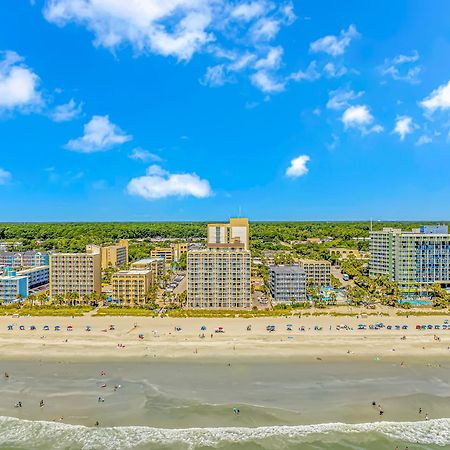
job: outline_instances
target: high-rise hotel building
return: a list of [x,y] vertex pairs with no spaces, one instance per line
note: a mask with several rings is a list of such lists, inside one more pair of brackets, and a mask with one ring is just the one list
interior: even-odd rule
[[404,231],[400,229],[388,228],[370,233],[370,254],[369,273],[371,277],[381,276],[387,276],[389,280],[398,282],[401,290],[408,292],[427,290],[432,284],[437,283],[445,287],[450,286],[450,236],[447,226],[439,225],[437,226],[422,226],[411,231]]
[[249,308],[251,304],[251,258],[249,248],[248,219],[231,219],[229,224],[214,224],[208,225],[208,244],[206,249],[189,251],[187,259],[188,286],[187,291],[187,298],[188,308]]
[[64,295],[68,293],[77,293],[80,297],[94,293],[101,294],[101,257],[100,253],[52,253],[50,256],[50,297],[60,294]]

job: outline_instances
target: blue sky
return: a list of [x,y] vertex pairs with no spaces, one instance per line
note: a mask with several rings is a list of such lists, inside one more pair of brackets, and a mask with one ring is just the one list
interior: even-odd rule
[[253,220],[338,220],[381,219],[448,220],[450,212],[450,5],[449,1],[405,0],[368,2],[237,0],[2,0],[0,12],[0,221],[129,220],[219,220],[241,213]]

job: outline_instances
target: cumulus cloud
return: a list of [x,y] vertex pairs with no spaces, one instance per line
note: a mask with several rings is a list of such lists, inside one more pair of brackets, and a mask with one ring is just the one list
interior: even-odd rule
[[271,94],[281,92],[285,89],[285,82],[281,80],[276,79],[273,75],[263,70],[262,70],[255,73],[251,76],[251,80],[253,84],[265,93]]
[[329,35],[323,37],[315,41],[310,44],[310,52],[315,53],[323,52],[335,57],[344,54],[347,48],[350,44],[352,40],[360,36],[355,26],[351,24],[347,30],[341,30],[339,36]]
[[93,116],[90,122],[84,125],[84,135],[74,140],[70,140],[66,145],[67,149],[84,153],[90,153],[108,150],[114,146],[122,144],[131,140],[132,136],[126,134],[116,125],[110,122],[109,116]]
[[38,90],[39,78],[34,72],[23,63],[23,58],[13,51],[0,52],[0,110],[7,110],[5,111],[17,110],[28,111],[37,108],[43,104],[42,97]]
[[131,179],[127,186],[127,190],[129,194],[141,197],[148,200],[158,199],[175,196],[176,197],[183,197],[192,196],[198,198],[204,198],[212,195],[211,187],[208,181],[200,178],[196,173],[188,173],[172,174],[157,165],[152,165],[147,170],[146,175]]
[[420,136],[416,143],[416,146],[419,146],[426,145],[432,142],[432,138],[428,135],[425,134]]
[[419,82],[418,76],[421,71],[421,66],[413,64],[419,60],[419,54],[415,49],[410,56],[401,54],[391,59],[385,59],[383,66],[380,68],[382,76],[389,76],[393,79],[399,81],[405,81],[414,84]]
[[11,179],[12,178],[12,174],[8,171],[0,167],[0,185],[4,185],[8,183]]
[[[132,0],[128,1],[112,0],[45,0],[44,15],[47,20],[60,26],[64,26],[70,23],[77,23],[89,29],[95,36],[94,44],[113,50],[125,44],[131,45],[138,55],[150,53],[173,57],[180,61],[189,61],[196,53],[206,53],[213,59],[200,81],[204,86],[220,86],[235,80],[234,73],[241,72],[248,76],[271,65],[271,70],[276,70],[281,66],[282,48],[276,45],[267,52],[268,42],[274,40],[281,28],[290,25],[296,18],[291,0],[277,2],[269,0],[237,1],[233,0]],[[252,83],[257,87],[268,84]],[[257,74],[256,79],[265,77]]]
[[368,134],[373,132],[378,133],[383,131],[383,127],[377,124],[373,125],[374,118],[369,109],[366,105],[357,105],[348,107],[344,112],[342,116],[342,121],[346,129],[351,128],[355,128],[360,130],[364,134]]
[[440,86],[436,89],[432,91],[430,95],[420,102],[420,105],[424,108],[426,112],[431,114],[438,110],[446,110],[450,108],[450,80],[447,83]]
[[324,65],[323,71],[328,78],[339,78],[343,76],[348,73],[348,69],[345,66],[341,65],[339,66],[331,62],[328,63]]
[[360,91],[355,93],[354,91],[346,88],[339,88],[341,89],[334,90],[329,92],[329,99],[326,105],[328,109],[341,110],[349,107],[351,103],[350,102],[354,100],[359,98],[364,95],[364,91]]
[[162,158],[158,155],[147,150],[137,147],[138,148],[134,148],[129,156],[132,159],[141,161],[145,162],[152,161],[157,162],[162,161]]
[[403,141],[406,135],[412,133],[414,129],[414,124],[412,118],[408,116],[401,116],[396,119],[396,122],[394,132],[396,133],[400,136],[400,140]]
[[289,79],[296,81],[314,81],[320,78],[320,74],[318,70],[317,69],[317,65],[316,61],[312,61],[308,66],[306,70],[302,71],[302,70],[292,73],[289,77]]
[[231,17],[237,19],[245,21],[249,21],[266,13],[269,7],[271,9],[271,5],[264,1],[254,1],[247,3],[242,3],[235,6],[231,11]]
[[309,170],[306,164],[310,161],[310,157],[307,155],[301,155],[291,160],[290,165],[286,171],[286,176],[293,178],[301,177],[307,174]]
[[56,106],[51,115],[52,120],[56,122],[64,122],[72,120],[80,115],[82,111],[82,103],[77,104],[72,98],[68,103]]

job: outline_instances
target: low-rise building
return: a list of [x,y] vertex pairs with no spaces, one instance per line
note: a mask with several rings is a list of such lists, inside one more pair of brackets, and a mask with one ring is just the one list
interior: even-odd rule
[[36,251],[16,252],[0,251],[0,267],[32,267],[49,265],[49,254],[45,252]]
[[133,305],[137,304],[140,305],[145,303],[147,295],[152,285],[152,271],[149,269],[143,269],[139,270],[126,270],[117,272],[113,274],[111,279],[112,291],[112,296],[113,300],[122,302],[128,304]]
[[306,300],[306,274],[303,268],[297,265],[287,265],[283,266],[269,266],[269,286],[272,297],[275,302],[281,302],[286,303],[304,301]]
[[298,261],[300,266],[305,271],[307,284],[309,284],[320,287],[325,287],[331,285],[331,262],[324,260],[318,260],[302,259]]
[[20,301],[28,296],[28,280],[27,276],[23,275],[18,275],[15,271],[11,269],[7,269],[0,277],[0,301],[5,304],[10,303],[16,302]]
[[349,258],[362,259],[368,259],[369,257],[369,253],[355,249],[347,248],[328,248],[330,255],[334,255],[344,260]]
[[152,283],[154,284],[165,275],[165,262],[164,258],[145,258],[136,261],[130,264],[130,270],[145,270],[149,269],[152,273]]
[[50,297],[54,298],[57,295],[65,295],[69,293],[76,293],[81,297],[94,293],[100,295],[101,291],[101,265],[99,253],[52,253],[50,257]]
[[165,262],[166,263],[170,263],[174,260],[174,256],[172,247],[158,247],[152,250],[151,251],[151,258],[163,258]]
[[34,289],[40,287],[46,287],[49,283],[49,265],[45,266],[41,266],[28,268],[23,270],[17,271],[17,276],[26,276],[28,280],[28,289]]
[[189,244],[185,242],[183,243],[172,243],[171,246],[173,258],[174,261],[177,262],[179,261],[182,255],[187,253],[189,249]]

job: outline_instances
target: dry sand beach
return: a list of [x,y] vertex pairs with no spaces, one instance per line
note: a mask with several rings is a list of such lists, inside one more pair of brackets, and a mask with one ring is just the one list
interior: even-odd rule
[[[341,358],[345,360],[352,358],[426,359],[450,357],[450,329],[442,329],[448,316],[411,317],[393,317],[371,316],[367,318],[318,316],[314,317],[278,317],[243,319],[236,318],[228,319],[117,317],[8,317],[0,317],[0,351],[3,359],[18,359],[111,360],[151,358],[200,358],[223,359],[235,357],[256,357]],[[381,322],[386,326],[379,329],[368,329],[372,325]],[[427,330],[417,330],[416,325],[427,325]],[[275,331],[267,331],[267,325],[275,325]],[[364,324],[368,327],[364,330],[358,329],[358,324]],[[216,332],[222,326],[223,332]],[[396,325],[403,328],[395,329]]]

